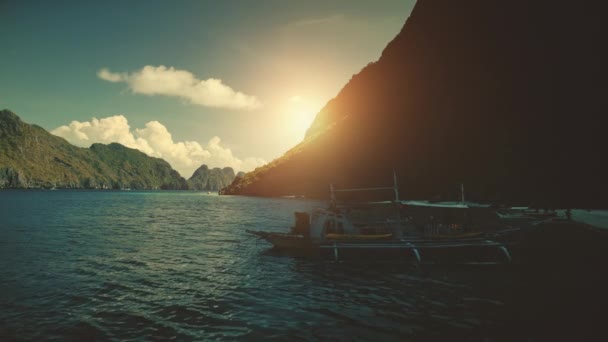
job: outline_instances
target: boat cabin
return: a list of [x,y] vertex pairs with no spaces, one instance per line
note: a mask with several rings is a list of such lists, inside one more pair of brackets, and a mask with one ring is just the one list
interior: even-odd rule
[[297,234],[309,237],[316,240],[325,240],[326,236],[334,234],[345,235],[360,234],[360,232],[352,223],[348,218],[346,214],[341,212],[327,209],[317,208],[312,212],[312,216],[304,212],[295,212],[296,224],[292,231],[293,234]]

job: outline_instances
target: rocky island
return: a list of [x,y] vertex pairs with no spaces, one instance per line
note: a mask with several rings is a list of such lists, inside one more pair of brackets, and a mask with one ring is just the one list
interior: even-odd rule
[[210,169],[207,165],[203,165],[196,170],[188,181],[189,188],[192,190],[196,190],[217,191],[231,184],[235,178],[235,172],[231,167],[219,168],[214,168]]

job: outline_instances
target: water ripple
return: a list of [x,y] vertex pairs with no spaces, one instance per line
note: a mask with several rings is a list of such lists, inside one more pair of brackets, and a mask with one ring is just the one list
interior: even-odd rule
[[22,192],[0,192],[0,206],[12,212],[28,211],[29,215],[4,216],[0,221],[0,336],[27,339],[106,339],[129,340],[167,339],[188,340],[213,339],[348,339],[393,340],[416,337],[431,339],[438,336],[499,336],[506,328],[498,324],[510,307],[501,294],[510,283],[490,272],[463,270],[422,269],[406,265],[352,264],[276,255],[267,251],[268,245],[247,237],[243,230],[252,228],[282,231],[291,224],[293,211],[307,209],[320,204],[312,201],[213,196],[191,192]]

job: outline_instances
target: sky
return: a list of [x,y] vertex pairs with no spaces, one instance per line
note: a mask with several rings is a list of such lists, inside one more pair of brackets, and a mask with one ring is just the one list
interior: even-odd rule
[[249,171],[276,158],[301,141],[315,114],[358,72],[367,64],[378,59],[384,47],[400,30],[413,7],[415,0],[351,0],[297,1],[293,0],[219,1],[14,1],[0,0],[0,108],[12,110],[26,122],[36,124],[76,145],[86,147],[96,142],[117,142],[166,160],[187,179],[203,162],[211,167],[232,167],[239,171]]

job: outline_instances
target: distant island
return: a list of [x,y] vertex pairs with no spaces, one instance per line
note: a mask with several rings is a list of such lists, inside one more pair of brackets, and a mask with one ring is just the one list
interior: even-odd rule
[[189,190],[195,190],[218,191],[232,183],[235,179],[235,177],[240,176],[242,177],[243,173],[241,172],[237,176],[231,167],[219,168],[214,168],[210,169],[207,165],[203,165],[196,170],[188,181]]
[[185,179],[164,160],[149,156],[139,150],[128,148],[118,143],[104,144],[95,143],[88,148],[76,147],[60,137],[54,136],[39,126],[25,123],[14,113],[9,110],[0,110],[0,189],[12,188],[17,189],[123,189],[146,190],[197,190],[216,191],[230,184],[235,178],[235,172],[231,167],[210,169],[205,165],[200,166],[189,180]]

